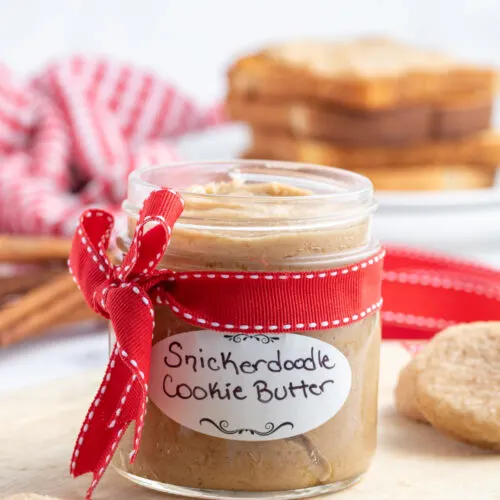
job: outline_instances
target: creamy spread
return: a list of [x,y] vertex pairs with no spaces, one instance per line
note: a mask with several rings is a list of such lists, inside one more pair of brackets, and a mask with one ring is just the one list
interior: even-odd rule
[[[304,434],[272,441],[239,441],[214,437],[185,428],[162,413],[153,402],[149,401],[140,449],[134,464],[130,465],[127,457],[134,439],[132,426],[127,432],[119,447],[115,463],[118,467],[135,475],[164,483],[195,488],[243,491],[269,491],[299,489],[355,479],[367,470],[373,455],[376,443],[377,398],[380,338],[379,316],[373,315],[349,326],[324,331],[306,332],[310,336],[332,345],[345,355],[352,371],[352,385],[347,400],[339,412],[325,423]],[[208,220],[231,220],[231,213],[239,220],[258,218],[260,208],[239,202],[245,198],[280,197],[293,196],[305,200],[311,193],[303,189],[276,183],[255,185],[236,182],[191,187],[190,193],[221,195],[208,199],[187,199],[185,213],[173,230],[172,241],[161,265],[176,270],[270,270],[275,271],[304,270],[334,267],[327,262],[336,252],[363,247],[367,238],[368,222],[358,221],[338,227],[289,230],[281,224],[278,229],[266,231],[235,231],[230,227],[211,230],[189,227],[182,222],[202,215]],[[167,306],[157,306],[156,310],[154,343],[171,336],[197,329],[172,315]],[[282,207],[274,207],[280,219],[287,219]],[[130,233],[135,224],[130,221]]]

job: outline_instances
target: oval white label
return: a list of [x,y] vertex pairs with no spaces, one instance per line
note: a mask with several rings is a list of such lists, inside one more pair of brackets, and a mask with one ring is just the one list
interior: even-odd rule
[[352,374],[347,359],[339,350],[327,343],[304,335],[292,334],[225,334],[207,330],[179,334],[160,341],[153,347],[149,394],[152,401],[170,418],[184,426],[204,434],[227,439],[250,441],[282,439],[308,432],[329,420],[341,409],[350,391]]

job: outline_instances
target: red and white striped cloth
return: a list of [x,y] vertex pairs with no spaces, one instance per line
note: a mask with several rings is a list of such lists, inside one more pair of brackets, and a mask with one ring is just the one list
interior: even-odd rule
[[221,106],[203,110],[176,88],[156,75],[127,64],[120,64],[105,58],[75,56],[49,66],[27,82],[18,82],[6,67],[0,65],[0,232],[42,234],[71,234],[83,209],[94,204],[112,211],[125,197],[127,175],[136,167],[170,161],[177,158],[169,140],[188,132],[216,125],[223,120]]

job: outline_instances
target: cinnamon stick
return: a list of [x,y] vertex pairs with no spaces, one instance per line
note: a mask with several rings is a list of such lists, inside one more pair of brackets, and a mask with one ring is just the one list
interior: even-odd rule
[[34,337],[39,333],[57,325],[63,320],[68,320],[70,315],[81,308],[83,299],[80,293],[75,287],[73,291],[58,299],[57,298],[48,306],[39,310],[34,314],[27,316],[14,327],[6,331],[0,332],[0,345],[5,346]]
[[83,300],[73,281],[71,276],[66,272],[58,275],[47,283],[40,286],[29,292],[21,298],[10,304],[7,304],[0,312],[0,333],[15,326],[23,319],[40,311],[57,300],[61,300],[73,292],[82,300]]
[[71,246],[71,240],[63,238],[14,236],[10,235],[0,235],[0,263],[36,262],[54,260],[64,260],[68,258]]
[[58,319],[53,326],[56,327],[67,325],[76,324],[85,321],[89,320],[93,320],[97,321],[99,320],[106,321],[103,317],[94,312],[86,303],[82,297],[82,304],[69,313]]
[[37,269],[10,276],[0,277],[0,302],[8,296],[25,293],[31,289],[35,288],[48,281],[56,275],[61,273],[61,268],[57,269]]

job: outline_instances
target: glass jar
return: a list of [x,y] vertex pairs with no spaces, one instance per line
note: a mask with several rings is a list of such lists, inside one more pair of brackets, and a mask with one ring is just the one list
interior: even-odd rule
[[[377,401],[380,340],[380,320],[377,312],[347,326],[318,331],[263,332],[254,339],[246,332],[234,332],[229,335],[198,329],[173,315],[168,306],[160,305],[155,308],[155,324],[150,382],[150,396],[139,452],[133,465],[128,459],[133,443],[133,425],[129,428],[115,454],[114,465],[120,473],[135,482],[156,490],[198,498],[301,498],[344,488],[356,482],[368,468],[376,447]],[[380,250],[371,233],[371,219],[375,207],[371,182],[362,176],[340,169],[282,162],[239,160],[223,162],[194,162],[142,169],[131,173],[127,199],[123,206],[128,218],[128,234],[118,239],[119,247],[126,250],[134,231],[137,215],[144,199],[151,190],[165,185],[180,191],[185,201],[185,210],[175,226],[170,244],[160,265],[175,271],[302,271],[338,268],[369,257]],[[177,409],[173,412],[151,392],[158,380],[165,351],[154,354],[166,341],[171,349],[175,338],[189,340],[191,368],[199,351],[220,351],[222,339],[226,340],[225,348],[237,358],[243,343],[246,355],[258,359],[269,355],[272,342],[285,342],[283,353],[291,346],[305,343],[307,353],[314,344],[325,352],[329,349],[345,369],[335,382],[345,393],[334,412],[322,416],[323,423],[310,424],[314,415],[324,413],[321,407],[315,411],[304,393],[295,393],[292,402],[266,407],[260,431],[248,424],[237,426],[253,409],[226,401],[208,402],[201,397],[186,407],[181,393],[170,394],[168,404]],[[264,420],[274,412],[296,416],[305,422],[302,432],[281,429],[283,437],[266,435],[275,424]],[[217,410],[224,406],[224,419],[196,429],[186,421],[196,412]],[[215,371],[209,375],[221,388],[235,382],[237,373],[220,375]],[[188,377],[191,384],[209,383],[191,369],[190,374],[172,371],[177,376]],[[341,397],[337,393],[326,401],[325,408]],[[169,354],[180,360],[179,352],[172,349]],[[272,375],[271,382],[280,378]]]

